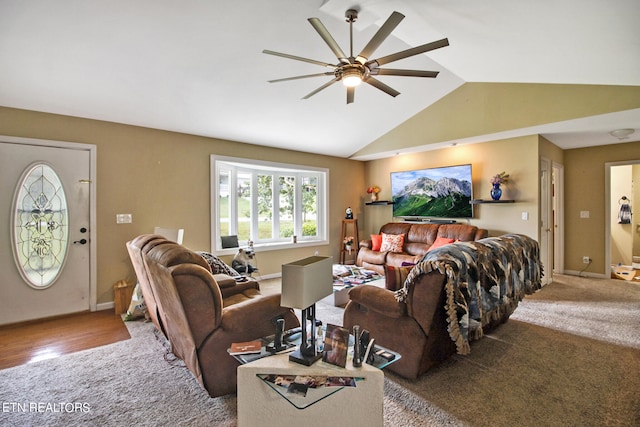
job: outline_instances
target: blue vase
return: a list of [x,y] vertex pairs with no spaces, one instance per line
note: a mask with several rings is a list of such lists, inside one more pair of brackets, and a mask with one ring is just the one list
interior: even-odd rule
[[497,184],[493,184],[493,188],[492,188],[490,193],[493,200],[498,200],[500,199],[502,195],[502,191],[499,184],[495,183]]

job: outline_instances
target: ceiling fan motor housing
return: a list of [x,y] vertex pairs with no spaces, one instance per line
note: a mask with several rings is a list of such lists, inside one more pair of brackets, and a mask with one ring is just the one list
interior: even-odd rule
[[356,21],[358,17],[358,11],[354,9],[350,9],[345,12],[345,17],[347,22],[351,23]]

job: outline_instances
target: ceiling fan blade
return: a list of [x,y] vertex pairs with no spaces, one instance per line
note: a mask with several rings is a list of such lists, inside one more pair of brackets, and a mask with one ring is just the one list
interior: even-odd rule
[[353,103],[354,102],[355,88],[356,87],[347,87],[347,104]]
[[377,32],[357,57],[356,60],[363,64],[368,60],[373,53],[405,17],[403,14],[394,11],[384,24],[380,28]]
[[372,77],[367,78],[363,81],[377,88],[393,97],[395,97],[401,93],[399,92],[385,84],[376,79]]
[[416,70],[394,69],[387,69],[375,68],[371,70],[371,75],[380,75],[403,76],[422,77],[426,77],[435,78],[440,73],[437,71],[426,71]]
[[310,63],[330,68],[335,69],[336,67],[335,65],[315,60],[297,56],[284,53],[277,52],[269,50],[263,50],[263,53],[267,54],[286,58],[301,61]]
[[334,54],[341,62],[345,63],[349,63],[349,59],[326,28],[318,18],[309,18],[308,20],[321,37],[330,48]]
[[278,82],[294,80],[307,78],[323,76],[332,76],[335,74],[332,72],[327,72],[323,73],[319,73],[307,75],[303,75],[285,78],[276,79],[267,81],[270,83],[274,83]]
[[449,44],[448,39],[444,37],[444,39],[429,43],[399,52],[380,58],[373,60],[367,62],[367,65],[372,64],[382,65],[396,61],[402,59],[427,52],[433,50],[450,45]]
[[307,99],[321,91],[325,89],[334,83],[340,80],[341,79],[337,77],[323,85],[315,90],[308,94],[304,97],[301,99]]

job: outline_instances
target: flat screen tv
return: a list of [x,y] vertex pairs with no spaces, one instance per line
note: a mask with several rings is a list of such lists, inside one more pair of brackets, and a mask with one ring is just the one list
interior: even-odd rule
[[470,163],[465,165],[451,166],[408,171],[391,172],[391,181],[393,208],[393,217],[408,219],[443,218],[449,219],[460,218],[473,218],[473,205],[469,203],[472,198],[472,167]]

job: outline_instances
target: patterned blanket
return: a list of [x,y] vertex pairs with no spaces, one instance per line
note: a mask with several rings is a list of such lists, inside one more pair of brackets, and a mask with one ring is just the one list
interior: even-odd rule
[[469,341],[482,338],[484,326],[492,326],[506,321],[525,295],[540,289],[543,272],[537,241],[527,236],[516,234],[508,234],[498,237],[493,237],[471,242],[459,242],[441,247],[427,253],[408,275],[403,287],[395,292],[396,299],[401,302],[405,301],[409,290],[421,275],[437,270],[447,277],[445,285],[446,295],[446,307],[449,335],[456,345],[458,354],[469,354],[470,350]]

